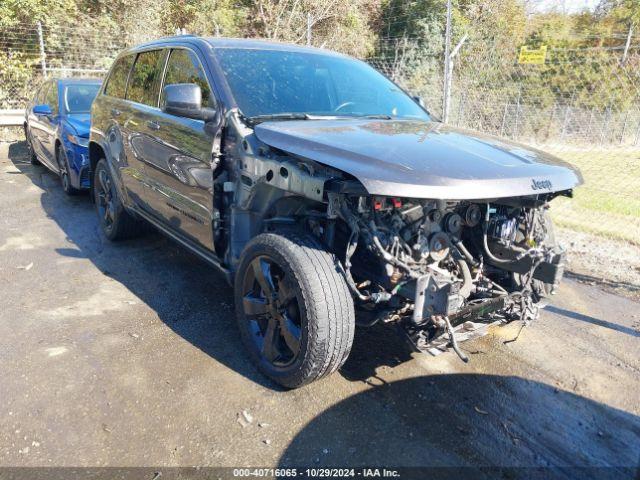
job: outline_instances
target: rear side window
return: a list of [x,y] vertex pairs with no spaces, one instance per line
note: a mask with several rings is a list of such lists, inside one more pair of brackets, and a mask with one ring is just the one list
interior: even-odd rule
[[135,102],[155,107],[158,103],[159,93],[165,52],[162,50],[152,50],[154,51],[143,52],[138,55],[132,71],[126,98]]
[[121,98],[125,98],[127,80],[134,58],[133,54],[119,58],[111,71],[105,90],[105,94],[114,97]]
[[164,85],[187,83],[194,83],[200,86],[202,94],[202,105],[205,107],[215,108],[215,100],[213,96],[204,71],[198,58],[193,52],[183,49],[176,49],[171,51],[166,71]]

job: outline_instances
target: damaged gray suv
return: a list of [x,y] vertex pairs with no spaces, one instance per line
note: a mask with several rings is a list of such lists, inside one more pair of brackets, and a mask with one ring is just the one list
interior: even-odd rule
[[555,241],[548,213],[549,202],[559,196],[570,196],[583,179],[571,166],[539,151],[499,139],[455,129],[433,120],[419,102],[364,62],[324,50],[256,41],[180,36],[141,45],[119,54],[93,105],[90,151],[93,196],[102,231],[111,241],[130,237],[148,222],[220,270],[234,286],[239,332],[252,360],[264,374],[285,387],[296,388],[338,370],[349,355],[356,325],[370,326],[380,322],[394,324],[418,351],[436,353],[451,348],[466,361],[458,342],[482,334],[491,323],[530,322],[562,276],[565,254]]

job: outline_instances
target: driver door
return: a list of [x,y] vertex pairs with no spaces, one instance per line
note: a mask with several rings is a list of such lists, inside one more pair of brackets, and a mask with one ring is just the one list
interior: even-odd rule
[[[158,110],[153,113],[153,119],[145,124],[147,137],[154,140],[152,154],[146,156],[149,200],[162,221],[207,249],[214,250],[214,239],[213,176],[212,153],[215,132],[205,127],[205,121],[176,116]],[[171,49],[165,71],[163,86],[173,84],[194,83],[200,86],[202,94],[202,106],[215,109],[216,103],[213,93],[200,60],[194,51],[185,47]],[[164,102],[161,93],[160,106]]]

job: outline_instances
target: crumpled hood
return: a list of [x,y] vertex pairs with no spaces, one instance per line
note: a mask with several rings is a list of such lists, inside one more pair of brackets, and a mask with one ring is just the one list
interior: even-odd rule
[[90,113],[82,113],[80,114],[67,114],[65,117],[66,122],[74,128],[78,136],[83,137],[89,137],[90,129]]
[[302,158],[313,160],[343,171],[357,178],[370,194],[422,198],[449,199],[485,199],[529,195],[570,189],[582,184],[582,177],[578,170],[566,163],[544,152],[483,134],[453,128],[440,123],[405,120],[339,119],[333,120],[273,121],[258,124],[255,128],[256,137],[266,144]]

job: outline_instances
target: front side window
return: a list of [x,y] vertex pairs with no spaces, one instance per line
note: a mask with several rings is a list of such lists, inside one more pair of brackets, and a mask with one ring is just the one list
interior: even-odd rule
[[164,85],[187,83],[194,83],[200,86],[202,94],[202,104],[204,107],[215,108],[215,100],[213,96],[207,80],[206,75],[197,57],[193,52],[183,49],[176,49],[171,51],[166,70]]
[[158,102],[162,71],[164,61],[165,51],[161,50],[153,50],[138,54],[132,71],[126,96],[127,99],[138,103],[156,107]]
[[367,116],[376,115],[429,120],[428,114],[391,81],[365,63],[347,57],[301,52],[260,49],[218,48],[216,52],[226,79],[242,113],[247,116],[268,115],[286,113],[303,113],[321,115]]
[[66,86],[63,96],[64,104],[66,112],[71,114],[78,113],[89,113],[92,103],[95,98],[100,87],[100,85],[94,84],[75,84]]
[[135,57],[134,55],[127,55],[117,60],[116,63],[112,69],[105,89],[105,94],[113,97],[125,99],[127,81],[132,64]]

